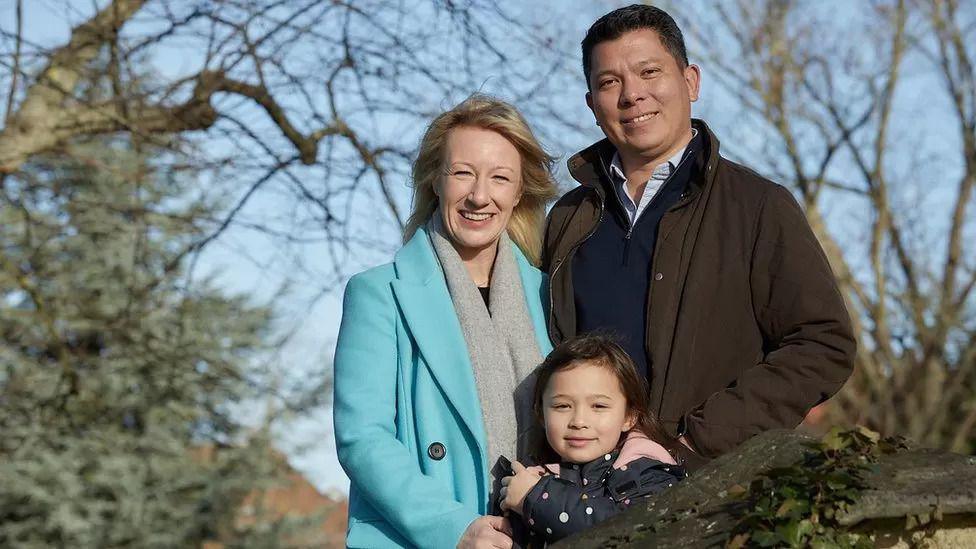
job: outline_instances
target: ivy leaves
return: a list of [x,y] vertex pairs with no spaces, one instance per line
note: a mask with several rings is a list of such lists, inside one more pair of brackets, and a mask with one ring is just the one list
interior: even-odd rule
[[867,536],[849,532],[838,522],[838,516],[857,500],[858,495],[866,488],[865,474],[873,468],[879,456],[905,447],[904,441],[896,438],[882,439],[878,433],[861,426],[847,430],[834,428],[818,443],[809,444],[810,449],[798,463],[787,467],[774,468],[755,479],[748,487],[734,486],[728,491],[744,500],[741,516],[733,529],[727,548],[758,547],[868,548],[875,546]]

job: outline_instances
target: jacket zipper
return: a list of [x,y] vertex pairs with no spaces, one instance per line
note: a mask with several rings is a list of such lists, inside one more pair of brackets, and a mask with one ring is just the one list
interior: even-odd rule
[[[549,275],[550,281],[554,280],[559,270],[565,262],[565,259],[570,256],[584,243],[593,235],[602,223],[605,210],[605,198],[598,190],[594,189],[599,199],[599,206],[600,214],[597,222],[587,235],[574,244],[566,254],[555,262],[552,272]],[[551,343],[555,346],[557,343],[552,335],[554,332],[554,301],[552,285],[550,282],[548,291],[549,295],[549,317],[548,328]],[[639,218],[639,215],[630,226],[625,236],[625,253],[629,254],[629,246],[634,226]],[[600,166],[604,176],[608,181],[612,181],[602,160],[600,160]],[[688,155],[679,162],[672,174],[687,161]],[[673,205],[668,211],[676,209],[688,200]],[[666,180],[662,187],[666,184],[668,180]]]
[[[690,155],[683,155],[683,157],[673,171],[669,175],[667,179],[663,182],[649,204],[637,215],[629,226],[625,236],[624,259],[623,263],[626,267],[629,263],[629,255],[631,238],[636,224],[648,209],[656,201],[667,184],[674,175],[683,165],[687,160]],[[670,211],[678,206],[677,203],[667,210]],[[604,168],[605,175],[609,176]],[[685,196],[683,192],[682,198]]]
[[[550,280],[554,280],[558,270],[565,264],[565,259],[573,254],[575,250],[593,235],[602,223],[605,207],[604,197],[598,191],[594,189],[599,199],[599,206],[600,214],[597,222],[587,235],[574,244],[566,254],[556,262],[554,267],[549,276]],[[554,346],[558,343],[553,339],[554,327],[554,301],[552,283],[550,282],[548,291],[550,300],[549,315],[549,327],[550,340]]]

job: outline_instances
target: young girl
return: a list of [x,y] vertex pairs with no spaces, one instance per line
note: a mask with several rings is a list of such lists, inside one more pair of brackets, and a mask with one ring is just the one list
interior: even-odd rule
[[535,413],[544,425],[548,444],[539,449],[540,464],[558,460],[558,464],[527,468],[516,462],[512,464],[514,475],[503,479],[502,508],[519,514],[529,534],[528,539],[514,540],[523,546],[536,545],[536,541],[552,542],[590,527],[618,513],[639,500],[666,489],[686,476],[683,468],[677,465],[666,448],[681,444],[666,433],[648,410],[646,386],[629,357],[621,347],[605,336],[591,335],[569,339],[554,349],[539,368],[534,397]]

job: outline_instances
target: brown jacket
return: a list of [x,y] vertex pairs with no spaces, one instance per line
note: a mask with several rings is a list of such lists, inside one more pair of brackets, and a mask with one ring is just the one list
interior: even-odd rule
[[[728,451],[755,434],[768,429],[796,427],[811,408],[837,392],[851,374],[855,347],[849,316],[825,256],[802,211],[788,190],[719,155],[719,141],[701,120],[692,121],[704,138],[704,146],[695,159],[696,169],[682,198],[662,217],[653,256],[654,274],[649,282],[646,348],[649,356],[650,407],[667,429],[677,430],[682,422],[692,443],[702,456],[713,457]],[[576,333],[572,261],[575,250],[596,228],[605,210],[607,173],[602,159],[612,155],[612,145],[604,139],[569,159],[570,174],[582,185],[563,196],[551,210],[546,229],[542,269],[550,274],[549,332],[554,345]],[[701,462],[700,456],[689,455],[689,467]]]

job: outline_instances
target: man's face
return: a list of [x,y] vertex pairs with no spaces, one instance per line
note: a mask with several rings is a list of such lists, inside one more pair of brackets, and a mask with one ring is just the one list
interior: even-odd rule
[[682,69],[677,61],[663,45],[656,31],[643,29],[626,33],[617,39],[599,43],[592,49],[589,88],[586,99],[597,121],[610,141],[615,145],[625,163],[637,161],[643,162],[662,161],[679,149],[690,136],[690,103],[697,100],[699,89],[699,69],[694,64]]

